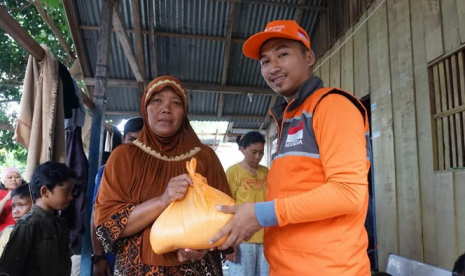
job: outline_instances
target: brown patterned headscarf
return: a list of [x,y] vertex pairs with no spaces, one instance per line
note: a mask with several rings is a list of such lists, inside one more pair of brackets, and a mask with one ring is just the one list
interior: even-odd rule
[[[146,88],[144,95],[141,101],[141,110],[144,120],[144,128],[142,129],[141,136],[135,144],[140,143],[163,156],[170,157],[174,157],[188,154],[197,149],[194,148],[201,146],[201,142],[193,130],[187,117],[188,106],[187,95],[184,87],[180,81],[176,78],[171,76],[161,76],[151,81]],[[148,120],[147,106],[152,96],[166,87],[172,88],[177,95],[182,99],[184,108],[184,115],[182,124],[179,130],[172,137],[162,137],[155,134],[150,128]]]

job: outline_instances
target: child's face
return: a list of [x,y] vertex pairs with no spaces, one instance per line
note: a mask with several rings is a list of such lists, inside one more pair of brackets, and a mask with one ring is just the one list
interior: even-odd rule
[[73,198],[72,194],[74,186],[74,179],[70,179],[62,183],[62,185],[58,185],[52,190],[54,191],[47,190],[47,195],[48,193],[46,205],[47,204],[51,209],[57,210],[57,211],[66,209],[71,202]]
[[11,190],[13,190],[20,185],[21,181],[21,177],[19,173],[15,172],[11,172],[9,173],[8,173],[5,179],[5,183],[4,184],[6,189]]
[[12,210],[12,214],[15,221],[17,221],[23,217],[26,213],[28,213],[32,206],[32,201],[30,197],[28,196],[21,197],[18,195],[14,195],[11,200]]

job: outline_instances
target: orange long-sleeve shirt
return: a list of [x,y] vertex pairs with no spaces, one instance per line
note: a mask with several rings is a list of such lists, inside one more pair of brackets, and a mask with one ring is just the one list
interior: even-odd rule
[[[274,214],[279,225],[266,228],[265,235],[265,253],[270,265],[270,275],[338,275],[357,276],[370,275],[369,262],[366,252],[368,241],[364,225],[368,203],[368,181],[367,177],[370,163],[367,157],[367,137],[368,125],[367,120],[360,111],[365,111],[359,108],[342,92],[326,95],[331,89],[311,89],[319,79],[313,78],[303,85],[294,102],[281,109],[282,118],[278,110],[273,113],[279,126],[277,145],[267,182],[268,188],[267,201],[274,201]],[[260,223],[260,209],[257,215]]]

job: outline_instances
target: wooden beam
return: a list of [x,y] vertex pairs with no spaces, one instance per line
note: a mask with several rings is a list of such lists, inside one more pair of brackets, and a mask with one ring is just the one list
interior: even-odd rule
[[14,102],[18,102],[22,99],[18,98],[13,98],[15,99],[1,100],[0,99],[0,103],[5,103]]
[[21,27],[19,23],[8,13],[2,5],[0,5],[0,27],[7,33],[22,47],[29,53],[38,61],[41,61],[45,55],[45,51],[29,34],[25,29]]
[[[296,15],[294,19],[300,26],[303,16],[305,10],[301,7],[300,6],[297,10]],[[306,0],[299,0],[298,3],[298,5],[302,6],[303,5],[306,3]]]
[[319,11],[328,9],[324,6],[307,5],[299,4],[283,3],[275,2],[271,2],[263,0],[250,0],[252,1],[246,0],[215,0],[213,1],[224,2],[238,3],[247,4],[254,4],[259,5],[276,6],[280,7],[297,8],[301,8],[307,10],[314,10]]
[[133,72],[138,82],[144,82],[145,78],[138,62],[134,54],[134,51],[132,45],[125,27],[123,17],[121,12],[117,6],[114,6],[113,22],[113,26],[116,32],[117,37],[122,47],[126,57]]
[[[127,87],[138,87],[138,83],[136,80],[116,79],[107,79],[107,82],[108,86]],[[95,85],[95,84],[97,80],[94,78],[85,78],[84,81],[87,85],[91,85],[91,86]]]
[[83,77],[80,66],[79,61],[79,59],[75,59],[73,63],[69,69],[70,74],[76,79],[78,80],[82,80],[83,78]]
[[[78,59],[82,74],[84,78],[89,77],[93,77],[87,53],[85,49],[81,32],[79,29],[77,14],[77,9],[75,6],[75,1],[66,0],[62,0],[63,7],[66,13],[66,16],[73,41],[76,53]],[[88,94],[92,99],[93,96],[93,86],[86,86]],[[89,105],[88,108],[92,109]]]
[[223,113],[224,103],[225,95],[226,94],[223,93],[219,94],[218,104],[217,113],[217,117],[220,118],[221,118],[221,117]]
[[9,123],[0,123],[0,130],[4,130],[12,132],[14,131],[14,127]]
[[275,95],[273,96],[272,96],[263,122],[260,126],[259,129],[259,131],[263,129],[268,123],[270,119],[270,116],[268,112],[272,107],[274,107],[279,96]]
[[[179,33],[159,32],[154,32],[155,36],[166,37],[176,37],[194,39],[200,39],[218,41],[225,41],[226,39],[225,37],[213,36],[203,35],[199,35],[183,34]],[[83,30],[90,30],[97,31],[99,26],[82,25],[78,27]],[[238,38],[232,38],[232,42],[235,43],[243,43],[247,40],[246,39]],[[146,34],[149,35],[151,34],[150,29],[148,30],[141,30],[142,34]],[[129,33],[133,33],[136,31],[133,29],[127,29],[125,30]],[[115,28],[113,31],[116,32]]]
[[146,81],[145,77],[146,75],[145,71],[144,52],[143,41],[141,24],[140,13],[140,0],[133,0],[131,1],[132,5],[132,11],[133,15],[134,27],[136,42],[136,54],[139,67],[140,70],[143,77],[144,77],[144,81]]
[[236,137],[244,134],[238,133],[220,133],[216,132],[210,133],[205,133],[201,132],[199,133],[195,133],[199,136],[207,136],[212,135],[221,136],[225,136],[225,138],[228,137]]
[[[252,87],[244,86],[225,86],[214,84],[197,83],[187,82],[182,82],[187,91],[194,92],[211,92],[231,94],[247,94],[251,93],[254,94],[275,96],[277,94],[269,88]],[[108,86],[129,87],[138,87],[138,82],[134,80],[114,79],[107,79]],[[84,81],[87,85],[95,85],[97,79],[93,78],[85,78]]]
[[229,135],[230,135],[234,125],[234,122],[229,122],[227,132],[226,130],[226,135],[223,140],[223,142],[227,142],[228,140]]
[[86,94],[82,91],[81,90],[81,95],[84,105],[87,106],[88,109],[91,110],[94,108],[94,104],[91,98]]
[[[188,114],[189,119],[213,119],[214,117],[214,120],[221,119],[227,120],[244,119],[249,119],[258,120],[264,118],[261,116],[256,116],[236,115],[232,115],[224,116],[220,118],[217,118],[216,114]],[[106,111],[107,116],[108,115],[112,115],[131,116],[140,116],[140,112],[138,111]]]
[[[157,41],[155,33],[154,20],[154,12],[153,1],[148,1],[149,15],[149,22],[148,24],[149,30],[150,50],[151,69],[152,77],[154,78],[158,77],[157,56]],[[150,78],[147,73],[146,78]]]
[[446,117],[457,113],[457,114],[461,112],[465,111],[465,104],[461,105],[449,110],[435,114],[433,117],[434,119]]
[[222,78],[221,83],[222,85],[226,85],[228,76],[230,57],[230,53],[232,40],[232,34],[234,22],[234,20],[236,12],[236,3],[231,3],[229,9],[229,14],[226,28],[226,37],[224,50],[224,54],[222,74]]
[[[222,116],[220,119],[228,120],[243,119],[259,120],[263,118],[262,116],[256,116],[238,115],[230,115],[226,116]],[[207,114],[188,114],[188,117],[191,119],[203,119],[216,118],[216,114],[211,114],[213,115]]]

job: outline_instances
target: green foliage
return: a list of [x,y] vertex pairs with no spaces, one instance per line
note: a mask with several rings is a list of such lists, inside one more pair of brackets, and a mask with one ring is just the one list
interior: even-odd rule
[[[22,47],[0,28],[0,101],[11,100],[21,98],[21,87],[20,85],[23,81],[29,55]],[[46,45],[54,55],[55,59],[70,67],[72,62],[67,56],[61,45],[48,27],[43,21],[36,9],[29,0],[0,0],[0,3],[38,43]],[[27,153],[25,149],[13,141],[13,134],[11,131],[0,129],[0,166],[17,162],[24,165],[26,162]],[[41,2],[50,18],[52,19],[69,45],[72,45],[72,41],[64,10],[60,0],[42,0]],[[4,102],[0,102],[0,124],[4,125],[8,124],[12,125],[15,117],[15,111],[13,105]]]

